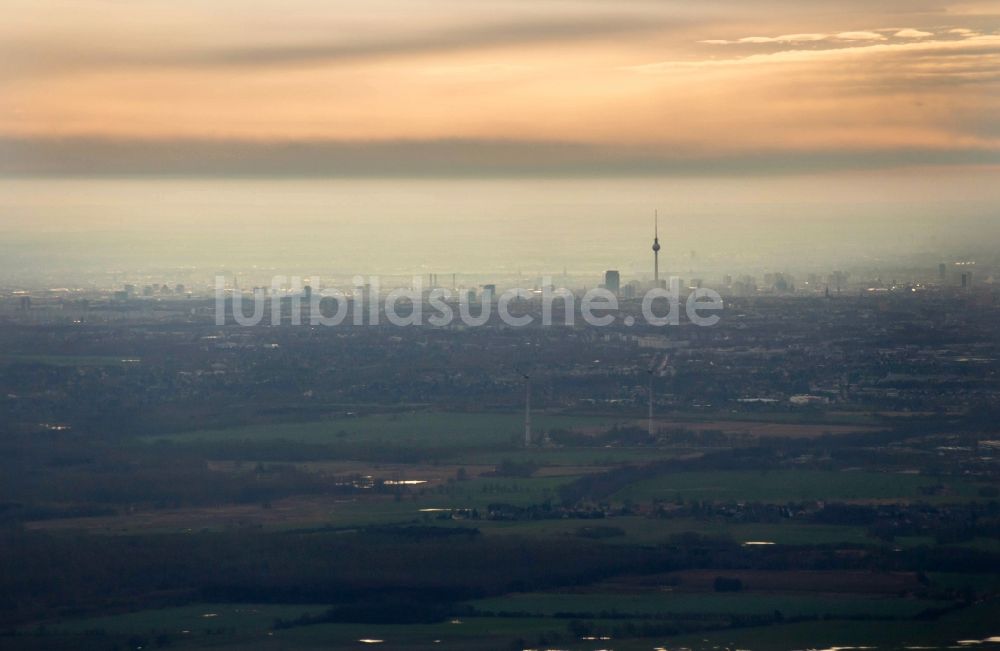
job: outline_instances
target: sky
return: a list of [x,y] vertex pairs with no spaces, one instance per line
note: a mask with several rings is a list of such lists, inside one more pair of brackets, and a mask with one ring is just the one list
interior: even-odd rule
[[114,174],[339,176],[604,175],[768,175],[923,166],[997,166],[1000,162],[1000,7],[995,2],[954,0],[704,0],[365,0],[6,0],[0,30],[0,171],[8,176]]
[[230,267],[369,272],[599,273],[618,266],[629,277],[650,273],[651,212],[661,210],[662,268],[686,274],[801,269],[885,265],[889,257],[933,268],[939,259],[976,254],[1000,261],[1000,3],[966,0],[211,0],[5,0],[0,28],[0,281],[56,268],[110,270],[154,266]]

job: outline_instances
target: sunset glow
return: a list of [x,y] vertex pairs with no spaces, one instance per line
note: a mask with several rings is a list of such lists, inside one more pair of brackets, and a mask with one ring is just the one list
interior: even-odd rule
[[[28,157],[4,156],[3,166],[14,173],[81,171],[59,156],[68,140],[100,167],[106,143],[169,142],[174,157],[194,156],[206,141],[225,148],[293,142],[326,146],[392,142],[403,148],[439,147],[444,143],[481,143],[480,158],[505,156],[510,168],[537,166],[539,149],[559,168],[584,161],[593,167],[666,162],[683,172],[685,164],[734,156],[746,159],[745,166],[821,159],[821,166],[851,169],[875,154],[883,164],[994,164],[1000,155],[998,79],[1000,72],[1000,35],[989,3],[863,2],[712,2],[707,4],[597,1],[379,2],[115,2],[100,0],[69,2],[15,0],[7,5],[10,18],[0,26],[2,93],[0,139]],[[498,143],[521,143],[524,148],[497,155]],[[557,149],[582,146],[582,154]]]

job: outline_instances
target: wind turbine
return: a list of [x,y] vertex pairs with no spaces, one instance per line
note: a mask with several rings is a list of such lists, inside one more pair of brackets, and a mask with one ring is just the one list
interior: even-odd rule
[[531,376],[527,373],[519,368],[515,368],[516,372],[525,380],[525,401],[524,424],[524,443],[525,447],[530,447],[532,442],[531,419]]
[[654,356],[647,371],[648,377],[648,433],[650,437],[654,436],[654,378],[661,375],[664,371],[669,361],[669,356],[665,353],[659,364],[656,364],[656,356]]

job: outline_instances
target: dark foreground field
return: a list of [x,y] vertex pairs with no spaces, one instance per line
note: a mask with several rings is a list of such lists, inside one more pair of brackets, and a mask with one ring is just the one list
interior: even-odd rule
[[906,423],[814,434],[815,424],[794,438],[794,423],[781,422],[782,437],[732,440],[669,423],[651,440],[628,419],[553,413],[535,419],[553,438],[526,450],[511,439],[518,415],[419,411],[152,436],[95,447],[54,433],[46,448],[22,441],[16,451],[38,468],[13,476],[2,541],[4,649],[136,649],[140,648],[347,649],[375,647],[426,649],[782,649],[875,646],[879,648],[989,646],[996,642],[1000,587],[999,511],[993,482],[981,475],[912,469],[921,447],[937,443]]

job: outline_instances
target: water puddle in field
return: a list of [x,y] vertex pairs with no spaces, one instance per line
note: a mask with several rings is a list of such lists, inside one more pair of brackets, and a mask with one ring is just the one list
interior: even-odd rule
[[974,639],[960,640],[956,641],[956,645],[966,646],[982,644],[991,644],[1000,643],[1000,636],[993,636],[982,639]]

